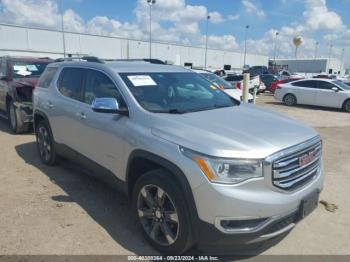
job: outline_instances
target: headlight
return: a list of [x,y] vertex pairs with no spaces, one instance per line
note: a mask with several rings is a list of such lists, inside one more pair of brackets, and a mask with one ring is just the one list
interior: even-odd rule
[[211,182],[215,183],[232,184],[236,184],[249,179],[263,177],[262,165],[262,161],[253,159],[233,159],[217,158],[206,156],[188,149],[180,147],[180,151],[186,156],[195,161],[200,168],[204,174]]

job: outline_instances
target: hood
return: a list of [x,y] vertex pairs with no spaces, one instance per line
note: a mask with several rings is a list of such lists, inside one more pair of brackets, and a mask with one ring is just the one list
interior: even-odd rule
[[218,157],[239,158],[264,158],[278,151],[303,142],[312,138],[318,135],[313,129],[302,124],[283,115],[252,105],[242,103],[240,106],[177,115],[173,114],[155,114],[152,123],[152,134],[171,142],[204,154]]

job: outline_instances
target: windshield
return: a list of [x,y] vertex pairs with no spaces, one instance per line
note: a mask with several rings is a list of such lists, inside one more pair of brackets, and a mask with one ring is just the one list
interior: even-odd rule
[[208,73],[202,73],[199,75],[201,75],[205,78],[211,82],[215,84],[222,89],[235,89],[235,87],[231,84],[226,81],[220,77],[214,74]]
[[350,90],[350,86],[339,80],[334,81],[332,82],[337,85],[343,89],[346,90]]
[[120,75],[140,105],[148,111],[159,113],[182,113],[209,110],[224,107],[231,107],[239,104],[239,102],[232,99],[222,91],[197,73],[143,73],[121,73]]
[[48,63],[46,62],[31,62],[17,61],[13,61],[12,64],[13,77],[15,78],[34,77],[38,77],[42,74],[46,67]]

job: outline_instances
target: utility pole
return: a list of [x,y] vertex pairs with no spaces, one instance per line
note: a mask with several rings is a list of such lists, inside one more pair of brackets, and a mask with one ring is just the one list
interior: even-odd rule
[[63,4],[61,0],[61,25],[62,35],[63,51],[64,59],[66,56],[66,49],[65,36],[64,21],[64,15]]
[[245,26],[244,41],[244,62],[243,67],[246,66],[246,60],[247,44],[247,30],[248,30],[250,26],[248,25]]
[[341,75],[342,73],[344,61],[345,48],[342,48],[341,57],[340,73]]
[[156,2],[156,0],[147,0],[147,4],[148,3],[150,8],[149,9],[149,57],[151,60],[152,56],[152,7]]
[[279,33],[277,30],[275,34],[274,49],[274,66],[276,66],[276,56],[277,44],[277,40]]
[[204,66],[204,70],[206,69],[207,65],[207,57],[208,41],[208,33],[209,21],[211,17],[210,16],[210,15],[207,16],[206,25],[206,35],[205,50],[205,57]]
[[328,72],[326,73],[329,73],[331,58],[332,52],[333,44],[330,44],[329,49],[328,67],[327,68]]
[[319,43],[320,42],[316,41],[315,46],[315,52],[314,59],[317,59],[318,51],[318,47]]

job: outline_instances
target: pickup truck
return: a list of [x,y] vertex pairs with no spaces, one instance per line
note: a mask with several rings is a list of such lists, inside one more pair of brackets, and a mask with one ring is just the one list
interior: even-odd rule
[[4,56],[6,57],[0,57],[0,116],[8,119],[11,130],[15,133],[22,133],[28,131],[31,125],[33,119],[32,114],[32,92],[40,76],[46,67],[52,60],[48,58],[18,57]]

